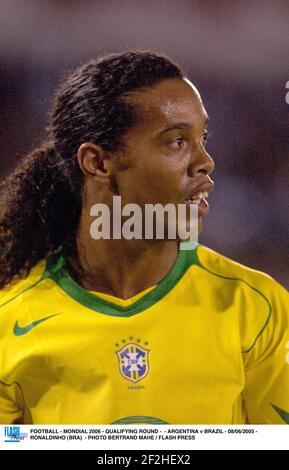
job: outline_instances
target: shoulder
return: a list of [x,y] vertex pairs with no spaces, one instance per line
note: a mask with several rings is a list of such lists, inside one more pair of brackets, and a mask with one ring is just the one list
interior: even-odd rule
[[270,297],[277,291],[282,291],[282,295],[288,293],[278,282],[269,275],[264,272],[252,268],[233,260],[205,246],[199,244],[196,249],[199,265],[206,271],[213,276],[218,277],[223,280],[234,281],[238,284],[244,284],[261,293]]
[[46,269],[46,260],[40,260],[31,270],[26,278],[16,279],[13,280],[6,286],[0,291],[0,323],[8,313],[9,316],[15,312],[19,315],[19,313],[23,308],[24,303],[29,302],[30,299],[37,295],[37,289],[39,285],[45,276],[44,276]]
[[199,244],[196,249],[198,264],[208,276],[208,282],[212,282],[214,286],[214,295],[222,298],[227,305],[233,305],[238,319],[243,346],[243,351],[248,352],[257,345],[268,343],[279,334],[287,330],[289,322],[289,293],[284,287],[268,274],[241,264],[209,248]]

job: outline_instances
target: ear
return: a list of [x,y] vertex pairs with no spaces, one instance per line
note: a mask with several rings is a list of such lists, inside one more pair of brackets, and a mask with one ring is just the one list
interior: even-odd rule
[[112,168],[111,155],[100,147],[91,142],[87,142],[82,144],[79,148],[77,153],[77,157],[80,168],[85,175],[99,181],[104,183],[109,182],[111,175]]

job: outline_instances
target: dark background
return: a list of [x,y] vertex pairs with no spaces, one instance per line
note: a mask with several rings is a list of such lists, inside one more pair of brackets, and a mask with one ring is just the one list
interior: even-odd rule
[[216,190],[210,197],[211,214],[205,221],[205,229],[200,242],[240,262],[270,274],[289,289],[289,161],[289,106],[285,100],[285,85],[289,78],[289,1],[281,0],[238,1],[138,0],[0,0],[0,120],[0,178],[5,177],[19,159],[43,139],[50,103],[54,90],[65,73],[91,58],[110,52],[117,52],[133,48],[148,49],[167,54],[179,63],[199,89],[210,117],[208,149],[217,164],[213,175]]

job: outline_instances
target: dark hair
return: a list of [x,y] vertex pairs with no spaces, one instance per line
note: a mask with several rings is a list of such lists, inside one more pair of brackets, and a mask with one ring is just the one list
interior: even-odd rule
[[91,61],[74,71],[60,87],[56,94],[50,117],[48,140],[24,158],[12,173],[0,184],[0,289],[16,277],[26,277],[36,263],[50,254],[62,251],[67,253],[75,240],[82,206],[83,175],[79,167],[76,156],[79,146],[84,142],[91,141],[108,151],[116,151],[123,145],[122,138],[137,119],[136,111],[125,97],[126,93],[153,85],[165,79],[182,78],[183,74],[179,67],[167,57],[148,51],[131,51],[109,55]]

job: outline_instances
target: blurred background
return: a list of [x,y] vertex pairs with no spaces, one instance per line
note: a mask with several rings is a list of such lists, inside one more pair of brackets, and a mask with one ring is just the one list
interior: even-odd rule
[[48,120],[47,114],[54,91],[65,73],[91,58],[107,53],[133,49],[150,49],[168,55],[179,63],[199,89],[210,118],[208,148],[216,163],[214,175],[215,191],[210,197],[211,214],[205,221],[205,227],[200,242],[246,265],[267,272],[289,289],[289,105],[285,102],[286,83],[289,79],[289,0],[200,1],[188,0],[0,0],[0,116],[0,179],[5,177],[21,157],[43,140]]

